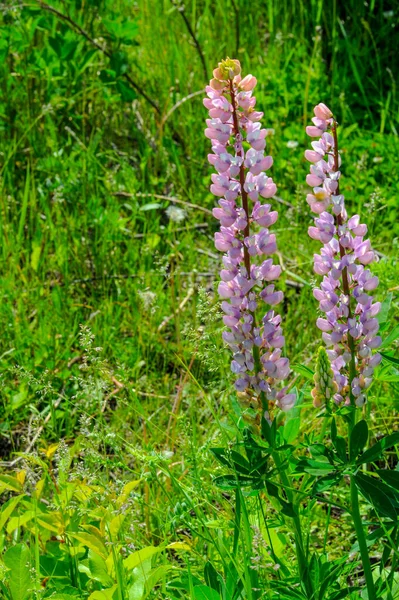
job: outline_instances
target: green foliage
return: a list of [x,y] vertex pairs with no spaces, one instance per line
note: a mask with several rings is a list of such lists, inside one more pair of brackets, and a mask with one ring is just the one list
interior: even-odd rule
[[[265,112],[265,125],[276,132],[267,139],[274,158],[273,176],[279,185],[279,259],[284,271],[286,344],[297,378],[298,404],[287,419],[280,414],[271,426],[263,418],[260,432],[248,432],[242,409],[230,390],[228,360],[221,339],[221,323],[215,291],[219,259],[211,244],[215,228],[203,131],[205,114],[199,93],[205,85],[203,65],[196,44],[175,2],[152,0],[55,0],[47,3],[10,1],[0,5],[0,451],[4,461],[0,481],[0,595],[8,600],[23,598],[142,600],[148,598],[250,600],[260,598],[357,599],[364,584],[351,518],[348,476],[356,478],[367,546],[377,562],[373,573],[380,596],[389,600],[397,594],[398,494],[395,420],[398,408],[397,317],[398,181],[396,176],[398,113],[395,16],[378,2],[271,2],[231,0],[185,2],[184,13],[202,52],[209,76],[219,57],[236,56],[259,80],[258,107]],[[349,437],[338,410],[331,422],[311,407],[311,389],[317,349],[311,263],[317,244],[308,240],[307,226],[311,221],[306,202],[303,123],[308,121],[312,105],[322,100],[334,105],[342,130],[343,164],[348,208],[366,217],[373,243],[382,258],[374,268],[380,282],[383,364],[376,370],[368,438],[361,420]],[[306,535],[302,545],[308,563],[301,576],[295,565],[298,521]]]

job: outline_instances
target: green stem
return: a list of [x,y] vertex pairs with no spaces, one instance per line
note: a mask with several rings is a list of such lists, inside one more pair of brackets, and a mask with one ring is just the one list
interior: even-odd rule
[[359,501],[356,483],[352,474],[350,480],[351,494],[351,513],[355,529],[365,576],[368,595],[368,600],[377,600],[372,573],[370,560],[364,531],[359,508]]
[[[307,562],[304,549],[302,531],[299,516],[294,516],[292,519],[294,527],[294,532],[296,552],[298,563],[299,571],[301,578],[304,576],[307,568]],[[273,451],[272,456],[278,470],[282,484],[285,489],[288,501],[294,505],[294,496],[291,483],[287,474],[283,468],[282,469],[280,458],[277,452]]]

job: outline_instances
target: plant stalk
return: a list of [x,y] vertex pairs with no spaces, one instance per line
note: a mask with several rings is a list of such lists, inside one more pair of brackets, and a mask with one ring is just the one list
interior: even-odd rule
[[[349,430],[351,431],[355,423],[354,419],[355,405],[355,399],[352,392],[352,381],[356,376],[355,345],[355,341],[348,331],[347,335],[349,348],[351,356],[349,367],[349,394],[351,405],[353,408],[352,414],[350,416]],[[347,268],[345,267],[342,272],[342,284],[344,293],[348,300],[348,320],[352,317],[349,282]],[[334,149],[333,153],[334,159],[334,169],[337,173],[339,169],[339,155],[337,131],[337,123],[334,118],[334,123],[332,129],[332,133],[334,141]],[[335,218],[337,229],[343,224],[341,214],[335,216]],[[339,247],[341,259],[345,256],[346,252],[344,247],[339,242]],[[335,194],[333,195],[340,195],[339,180]]]
[[359,501],[357,489],[353,474],[350,478],[351,498],[351,513],[356,533],[357,540],[359,545],[360,552],[366,583],[368,595],[368,600],[377,600],[377,598],[372,573],[370,560],[364,531],[359,508]]

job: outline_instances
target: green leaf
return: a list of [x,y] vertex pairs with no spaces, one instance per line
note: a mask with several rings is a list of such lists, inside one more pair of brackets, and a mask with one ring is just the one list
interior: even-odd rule
[[300,417],[296,417],[287,421],[284,426],[283,432],[283,436],[286,442],[289,444],[293,443],[297,438],[299,432],[300,426]]
[[117,77],[124,74],[128,69],[128,62],[126,53],[122,51],[113,52],[110,59],[110,66],[112,70],[116,73]]
[[327,475],[316,480],[313,486],[312,493],[313,495],[327,491],[333,487],[335,488],[339,483],[342,477],[342,473],[332,473]]
[[383,438],[362,454],[358,459],[356,464],[358,465],[363,464],[368,462],[372,462],[378,459],[382,456],[384,450],[389,448],[399,443],[399,432],[396,432]]
[[383,360],[396,366],[397,368],[399,365],[399,358],[397,358],[381,352],[382,353],[380,353],[383,358]]
[[[154,588],[155,586],[159,585],[160,581],[165,578],[168,573],[173,569],[172,565],[168,564],[164,565],[161,565],[152,569],[146,576],[145,581],[145,592],[143,598],[145,600]],[[170,578],[168,576],[168,581]]]
[[21,492],[22,490],[22,485],[20,481],[15,477],[8,475],[0,475],[0,493],[4,490],[17,492]]
[[88,566],[90,575],[90,578],[95,580],[107,587],[113,585],[113,581],[108,573],[106,563],[104,559],[101,556],[89,549],[88,556]]
[[309,459],[303,459],[299,461],[295,470],[298,473],[302,473],[304,472],[314,476],[325,476],[331,473],[333,466],[327,461],[320,461]]
[[142,211],[156,210],[162,207],[163,206],[159,203],[149,203],[140,207],[139,210]]
[[150,546],[147,547],[133,553],[126,558],[123,562],[125,569],[130,570],[135,568],[145,561],[151,558],[155,555],[164,550],[163,546],[156,546],[158,547]]
[[81,532],[77,534],[69,534],[72,538],[76,540],[100,556],[104,559],[107,557],[107,552],[105,547],[103,543],[99,538],[92,534]]
[[388,320],[388,316],[392,301],[393,297],[393,293],[391,292],[390,292],[381,304],[381,307],[379,312],[377,316],[378,321],[380,324],[384,323]]
[[9,579],[8,583],[12,596],[12,600],[24,600],[28,598],[28,594],[32,584],[30,573],[30,552],[28,548],[25,544],[19,544],[8,549],[3,558],[5,566],[11,571],[8,574]]
[[399,492],[399,471],[393,470],[377,470],[378,475],[389,485],[393,488],[395,489],[395,491]]
[[350,460],[356,458],[363,449],[367,442],[368,438],[368,428],[366,420],[360,420],[354,427],[351,433],[350,438]]
[[130,102],[137,98],[137,94],[134,89],[119,79],[118,79],[116,83],[116,87],[118,91],[121,95],[123,101],[128,102]]
[[203,585],[199,586],[195,586],[194,589],[194,594],[195,600],[220,600],[220,596],[218,592],[211,588],[207,586]]
[[53,595],[51,595],[51,600],[79,600],[81,599],[81,595],[78,589],[71,586],[72,585],[68,585],[63,587],[59,590]]
[[276,423],[276,419],[273,420],[271,426],[266,419],[265,419],[263,415],[261,421],[261,426],[262,434],[271,447],[274,448],[276,443],[276,427],[277,427]]
[[228,456],[228,450],[225,448],[220,448],[216,447],[210,449],[212,453],[215,457],[222,465],[226,466],[230,466],[230,462]]
[[117,585],[115,584],[110,588],[99,591],[94,592],[89,596],[89,600],[112,600],[114,596],[114,594],[117,589]]
[[6,530],[8,534],[12,533],[16,529],[23,526],[24,524],[28,522],[35,517],[35,512],[31,510],[32,511],[25,511],[20,515],[11,517],[8,522]]
[[399,324],[397,324],[383,341],[381,345],[381,348],[387,347],[399,338]]
[[305,365],[297,363],[291,364],[291,368],[297,373],[309,380],[313,380],[314,372],[314,371]]
[[392,519],[396,520],[399,511],[395,507],[392,500],[395,500],[389,487],[382,483],[381,480],[378,480],[368,475],[362,473],[358,473],[354,476],[356,485],[362,494],[372,505],[380,516],[386,516]]
[[123,43],[128,45],[134,43],[135,39],[138,35],[139,29],[137,20],[124,20],[118,21],[114,20],[104,19],[103,23],[106,28],[112,39],[119,40]]
[[152,558],[151,557],[141,562],[139,566],[132,570],[133,585],[129,588],[128,595],[129,600],[143,600],[145,590],[145,586],[150,575],[151,569],[151,562]]
[[9,499],[2,507],[0,514],[0,531],[2,531],[5,524],[20,501],[23,497],[23,495],[18,495],[20,496],[15,496]]
[[336,435],[334,441],[333,439],[333,444],[336,450],[338,458],[344,463],[347,463],[347,446],[345,438],[341,436]]
[[249,486],[253,484],[253,478],[249,477],[239,477],[239,482],[236,477],[238,476],[226,474],[228,475],[223,475],[216,477],[213,481],[216,485],[222,489],[228,490],[237,488],[238,486],[243,487]]
[[204,577],[206,582],[208,586],[215,590],[215,591],[220,592],[221,588],[221,578],[219,574],[214,567],[210,561],[205,564],[204,573]]

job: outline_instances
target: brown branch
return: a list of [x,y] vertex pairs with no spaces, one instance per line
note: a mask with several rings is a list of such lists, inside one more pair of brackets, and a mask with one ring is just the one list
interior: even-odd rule
[[203,69],[204,77],[205,82],[209,79],[208,76],[206,64],[204,56],[201,47],[197,38],[185,13],[185,9],[183,5],[178,4],[177,0],[172,0],[172,3],[176,8],[182,17],[188,31],[194,43],[201,61]]

